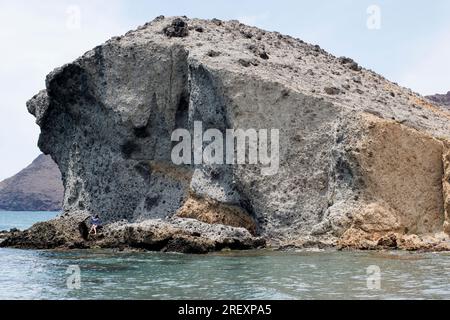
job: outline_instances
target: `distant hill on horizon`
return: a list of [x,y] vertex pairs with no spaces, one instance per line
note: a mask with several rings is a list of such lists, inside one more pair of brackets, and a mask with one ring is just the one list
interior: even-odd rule
[[429,96],[427,96],[428,99],[432,101],[441,105],[449,107],[448,109],[450,109],[450,91],[446,93],[448,94],[437,94]]
[[12,177],[0,182],[0,211],[57,211],[61,210],[64,190],[59,169],[50,156],[42,155],[37,158],[27,167]]

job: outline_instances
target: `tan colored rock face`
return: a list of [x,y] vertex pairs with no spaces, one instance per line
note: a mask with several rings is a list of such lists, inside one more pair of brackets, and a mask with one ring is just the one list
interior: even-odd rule
[[[430,136],[392,121],[383,120],[370,115],[365,117],[367,129],[358,159],[361,166],[361,172],[365,180],[365,192],[370,201],[374,201],[382,210],[390,213],[392,219],[396,218],[397,222],[392,224],[392,231],[401,227],[405,233],[421,234],[441,231],[444,220],[444,206],[442,185],[443,173],[442,157],[443,153],[443,143]],[[385,218],[381,214],[379,222],[384,224],[390,220]]]
[[443,181],[443,195],[445,214],[444,228],[444,232],[450,235],[450,142],[446,141],[444,142],[443,163],[444,172]]
[[210,199],[204,199],[191,195],[184,204],[182,208],[177,212],[176,216],[183,218],[192,218],[210,224],[219,224],[248,229],[252,234],[256,234],[257,227],[255,222],[252,217],[239,206],[226,205]]
[[[357,149],[356,158],[359,164],[364,186],[362,206],[354,212],[352,225],[342,236],[339,242],[340,246],[370,249],[387,247],[414,250],[424,249],[433,250],[445,250],[447,244],[441,240],[446,238],[442,231],[448,232],[449,189],[449,161],[448,142],[440,140],[394,121],[381,119],[372,115],[366,114],[362,116],[363,135]],[[425,240],[417,235],[426,236]]]
[[395,231],[400,232],[404,230],[401,222],[397,212],[390,208],[385,204],[374,203],[369,204],[360,211],[354,213],[354,223],[353,227],[361,230],[368,233],[381,233]]

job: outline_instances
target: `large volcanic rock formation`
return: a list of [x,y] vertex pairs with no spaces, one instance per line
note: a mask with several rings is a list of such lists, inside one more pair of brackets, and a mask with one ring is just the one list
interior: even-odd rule
[[[47,88],[29,101],[28,108],[41,128],[39,146],[44,153],[52,155],[61,170],[65,188],[64,209],[69,217],[73,212],[98,213],[107,222],[139,223],[146,220],[196,219],[207,223],[242,227],[274,244],[301,246],[323,243],[333,245],[367,248],[381,246],[410,248],[429,236],[433,248],[448,240],[450,200],[450,115],[410,90],[403,88],[360,66],[351,59],[334,57],[317,46],[274,32],[268,32],[233,21],[206,20],[159,17],[153,21],[121,37],[116,37],[93,49],[77,60],[54,71],[47,77]],[[214,128],[224,133],[227,128],[280,129],[280,161],[278,174],[263,176],[260,165],[175,165],[171,159],[171,133],[178,128],[193,130],[194,121],[202,121],[204,130]]]

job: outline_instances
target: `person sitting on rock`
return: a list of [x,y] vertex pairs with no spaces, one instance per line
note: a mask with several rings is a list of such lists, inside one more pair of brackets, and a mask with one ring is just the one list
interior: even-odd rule
[[99,215],[95,215],[95,216],[91,218],[91,228],[90,233],[94,233],[95,235],[97,234],[97,230],[100,230],[102,228],[102,224]]

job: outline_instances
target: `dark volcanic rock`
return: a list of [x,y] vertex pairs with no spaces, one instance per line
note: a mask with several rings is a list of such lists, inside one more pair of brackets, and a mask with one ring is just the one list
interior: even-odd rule
[[341,90],[339,88],[335,87],[325,87],[324,90],[327,94],[332,95],[337,95],[341,93]]
[[179,18],[175,19],[174,19],[170,25],[164,28],[164,32],[166,36],[171,37],[184,37],[188,36],[189,32],[188,24],[183,20]]
[[40,155],[32,164],[14,176],[1,182],[0,183],[0,210],[9,211],[57,211],[61,209],[64,191],[60,172],[57,166],[53,161],[50,156]]
[[448,107],[449,110],[450,108],[450,91],[446,93],[448,94],[438,94],[430,96],[427,96],[428,99],[440,105]]
[[352,59],[347,57],[340,57],[339,59],[340,63],[347,66],[350,70],[357,71],[361,71],[362,68]]

